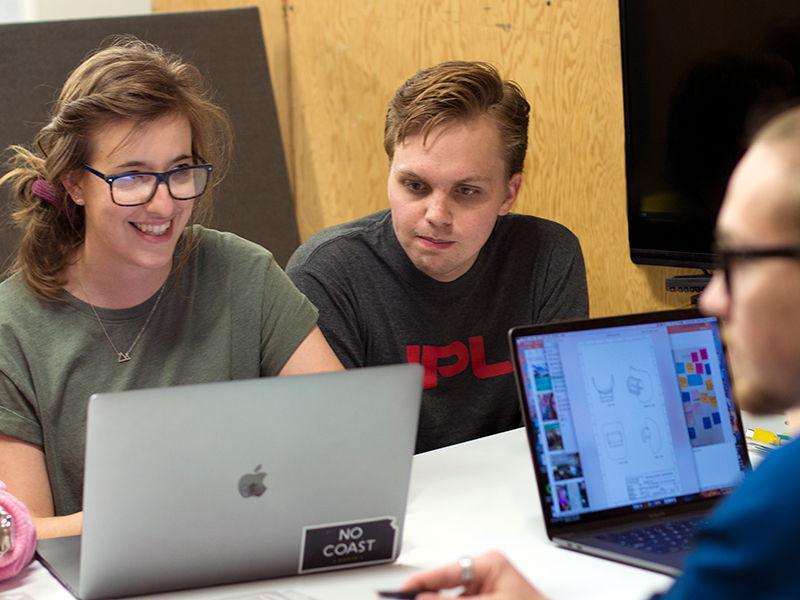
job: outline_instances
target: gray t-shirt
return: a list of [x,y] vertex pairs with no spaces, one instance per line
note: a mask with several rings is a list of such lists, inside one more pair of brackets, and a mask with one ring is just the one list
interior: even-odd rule
[[310,238],[296,252],[287,266],[287,274],[320,311],[319,327],[346,368],[419,361],[425,368],[425,383],[416,450],[420,452],[503,431],[522,424],[509,355],[507,332],[511,326],[588,317],[588,301],[584,263],[578,239],[562,225],[532,216],[511,214],[498,218],[497,224],[470,271],[449,284],[434,280],[417,269],[400,246],[393,229],[389,209],[346,224],[331,227]]
[[[50,302],[38,300],[15,275],[0,284],[0,432],[44,448],[57,516],[81,511],[86,407],[91,393],[276,375],[316,323],[317,311],[292,284],[266,249],[231,234],[197,228],[199,241],[178,279],[172,274],[152,318],[133,351],[129,362],[120,363],[89,305],[64,292],[64,301]],[[125,352],[139,333],[156,300],[157,293],[139,306],[122,310],[96,309],[115,345]]]

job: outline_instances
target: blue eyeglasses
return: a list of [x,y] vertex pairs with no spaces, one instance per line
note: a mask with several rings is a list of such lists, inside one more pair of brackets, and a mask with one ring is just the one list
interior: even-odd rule
[[134,206],[148,203],[154,196],[161,182],[166,183],[172,197],[177,200],[189,200],[200,196],[205,193],[213,166],[209,164],[197,165],[180,168],[161,173],[151,172],[142,172],[113,175],[106,175],[82,163],[83,168],[107,182],[110,186],[111,198],[114,203],[121,206]]

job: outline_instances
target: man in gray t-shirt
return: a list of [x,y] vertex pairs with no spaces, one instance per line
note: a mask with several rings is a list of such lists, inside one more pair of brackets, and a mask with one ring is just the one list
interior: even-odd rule
[[404,362],[421,362],[425,368],[424,392],[416,450],[420,452],[513,428],[522,423],[505,338],[510,326],[589,316],[584,264],[577,238],[563,226],[536,217],[509,213],[520,190],[526,150],[529,106],[517,84],[502,80],[496,70],[485,63],[447,62],[419,72],[398,89],[387,112],[384,145],[389,158],[388,198],[391,208],[353,222],[325,229],[305,242],[290,260],[286,273],[320,310],[319,326],[346,368]]

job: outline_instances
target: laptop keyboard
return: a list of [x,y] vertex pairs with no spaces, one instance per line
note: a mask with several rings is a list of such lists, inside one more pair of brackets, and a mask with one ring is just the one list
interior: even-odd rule
[[598,538],[624,546],[658,554],[666,554],[684,550],[690,547],[697,528],[705,523],[704,519],[697,518],[685,521],[671,522],[624,532],[603,535]]

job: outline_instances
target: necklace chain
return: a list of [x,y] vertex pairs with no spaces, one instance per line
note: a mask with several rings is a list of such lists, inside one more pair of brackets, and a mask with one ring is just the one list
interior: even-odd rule
[[91,308],[105,335],[118,357],[118,363],[126,362],[130,360],[130,354],[138,342],[149,323],[157,307],[164,292],[168,279],[164,283],[161,288],[157,298],[144,324],[131,345],[127,352],[123,353],[116,347],[98,314],[97,310],[91,301],[80,274],[78,276],[82,289]]

